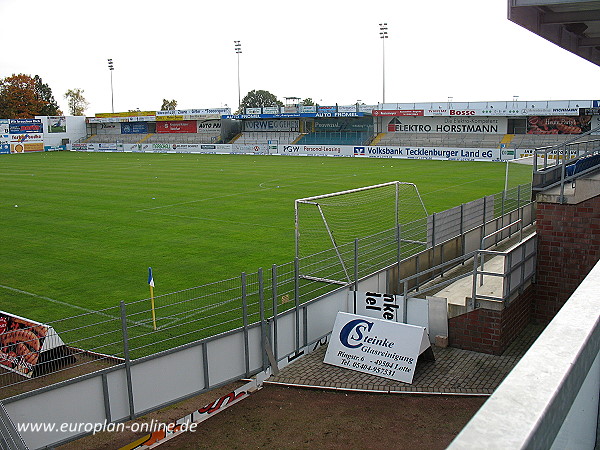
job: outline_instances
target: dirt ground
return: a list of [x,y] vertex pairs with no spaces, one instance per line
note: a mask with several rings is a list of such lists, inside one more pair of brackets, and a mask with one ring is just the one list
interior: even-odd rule
[[[296,449],[310,448],[323,449],[397,449],[426,450],[445,449],[448,445],[485,401],[487,397],[396,394],[373,394],[265,385],[265,387],[238,403],[200,423],[196,431],[182,434],[160,445],[159,449],[244,449],[267,448]],[[239,384],[217,389],[140,418],[134,422],[162,421],[167,422],[176,420],[237,388]],[[133,442],[146,434],[129,432],[105,433],[85,438],[61,447],[60,450],[99,449],[117,449]]]

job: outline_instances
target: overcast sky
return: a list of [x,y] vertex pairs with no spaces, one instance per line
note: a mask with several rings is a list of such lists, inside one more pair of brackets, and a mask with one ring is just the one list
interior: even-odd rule
[[90,104],[86,115],[111,111],[111,85],[107,59],[113,58],[115,69],[113,73],[115,111],[160,109],[163,98],[177,100],[179,109],[206,108],[225,106],[238,108],[237,58],[233,40],[242,41],[240,60],[241,97],[254,88],[268,90],[284,102],[284,97],[310,97],[322,105],[356,103],[376,104],[382,101],[382,41],[379,37],[379,23],[387,21],[389,37],[385,42],[386,102],[440,102],[452,97],[454,102],[512,100],[516,94],[520,100],[600,100],[599,67],[563,50],[507,20],[507,0],[378,0],[371,2],[349,0],[289,1],[107,0],[92,2],[77,0],[0,0],[0,38],[4,51],[0,52],[0,78],[20,73],[42,76],[65,113],[69,112],[63,96],[67,89],[81,88]]

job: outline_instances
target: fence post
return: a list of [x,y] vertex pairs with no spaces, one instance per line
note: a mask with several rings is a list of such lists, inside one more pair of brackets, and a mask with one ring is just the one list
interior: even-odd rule
[[274,263],[271,268],[272,278],[272,294],[273,316],[273,349],[274,355],[276,362],[278,359],[278,310],[277,299],[278,295],[277,288],[277,267]]
[[299,298],[300,292],[299,269],[299,258],[295,258],[294,263],[294,286],[295,308],[295,338],[296,346],[295,351],[298,352],[300,351],[300,321],[299,308],[300,302]]
[[436,214],[434,212],[432,215],[432,248],[434,248],[436,243],[435,234],[436,230],[435,221]]
[[358,254],[359,250],[359,242],[358,238],[355,238],[354,243],[354,279],[353,300],[353,304],[354,308],[353,313],[356,314],[356,299],[358,287],[359,275],[359,258]]
[[248,331],[248,320],[246,284],[246,274],[242,271],[241,278],[242,304],[243,326],[244,346],[244,350],[246,378],[250,377],[249,360],[249,354]]
[[125,363],[125,367],[127,388],[129,408],[129,419],[135,419],[135,411],[132,382],[131,369],[131,364],[129,352],[128,332],[127,328],[125,304],[121,299],[120,304],[120,311],[123,340],[123,347]]
[[400,294],[401,290],[401,262],[402,258],[401,237],[401,224],[398,224],[397,227],[397,283],[397,294]]
[[[261,343],[264,343],[267,335],[267,324],[265,318],[265,307],[264,288],[263,269],[259,267],[258,272],[259,294],[259,309],[261,329]],[[262,355],[263,371],[267,369],[268,365],[268,357],[266,351],[263,350]]]

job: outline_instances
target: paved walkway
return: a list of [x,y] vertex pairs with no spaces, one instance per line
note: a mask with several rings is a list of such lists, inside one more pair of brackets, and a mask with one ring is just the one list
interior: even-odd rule
[[292,363],[280,371],[277,376],[271,376],[265,383],[332,389],[368,391],[391,393],[397,392],[439,394],[490,395],[512,369],[543,330],[543,326],[529,325],[517,338],[502,355],[498,356],[468,351],[450,347],[444,348],[433,347],[436,361],[418,361],[412,385],[323,363],[326,347],[324,346]]

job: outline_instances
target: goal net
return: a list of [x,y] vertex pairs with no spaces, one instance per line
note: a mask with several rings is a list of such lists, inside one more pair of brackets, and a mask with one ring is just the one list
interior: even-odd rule
[[[362,246],[377,246],[380,241],[395,241],[398,225],[410,223],[426,217],[427,212],[415,184],[395,181],[377,185],[296,200],[295,209],[296,257],[305,260],[302,266],[302,275],[342,283],[349,282],[355,269],[355,240],[359,240]],[[363,254],[368,250],[364,249]]]

